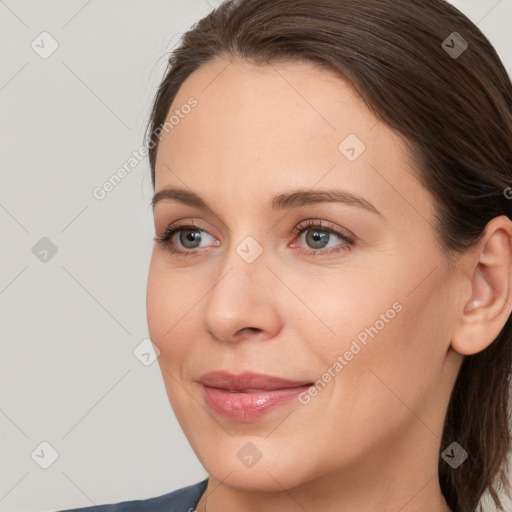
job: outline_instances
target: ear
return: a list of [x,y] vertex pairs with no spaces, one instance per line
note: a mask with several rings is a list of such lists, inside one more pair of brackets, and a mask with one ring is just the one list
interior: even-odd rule
[[464,299],[463,307],[457,327],[452,337],[451,347],[457,352],[463,355],[473,355],[487,348],[496,338],[503,328],[512,311],[512,222],[507,216],[503,215],[491,220],[486,226],[484,235],[477,247],[471,260],[470,276],[471,284],[470,296]]

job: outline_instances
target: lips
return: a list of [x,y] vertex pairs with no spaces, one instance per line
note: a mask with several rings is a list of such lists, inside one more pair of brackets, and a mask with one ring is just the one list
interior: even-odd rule
[[199,381],[202,385],[204,399],[207,406],[217,415],[233,421],[246,422],[253,421],[268,413],[275,408],[288,402],[311,386],[313,382],[302,380],[289,380],[269,375],[247,372],[237,375],[221,371],[208,373],[200,377]]
[[206,386],[232,391],[239,392],[269,391],[273,390],[293,388],[306,385],[307,384],[311,385],[311,381],[301,380],[290,380],[268,375],[251,372],[245,372],[237,375],[222,371],[208,373],[200,377],[199,381]]

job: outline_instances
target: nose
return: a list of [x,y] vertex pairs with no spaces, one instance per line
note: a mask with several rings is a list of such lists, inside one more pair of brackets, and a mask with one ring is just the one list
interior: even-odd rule
[[279,317],[278,290],[279,282],[266,265],[266,260],[263,254],[254,261],[248,264],[234,249],[226,259],[210,292],[205,299],[203,325],[204,329],[216,340],[229,343],[237,343],[243,340],[262,340],[274,337],[279,331],[281,324]]

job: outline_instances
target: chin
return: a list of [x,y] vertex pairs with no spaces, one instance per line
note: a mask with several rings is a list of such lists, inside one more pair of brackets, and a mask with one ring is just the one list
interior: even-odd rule
[[255,436],[236,436],[230,437],[227,433],[225,438],[215,443],[209,443],[207,436],[201,437],[197,444],[193,439],[189,439],[196,455],[209,475],[228,487],[235,488],[239,490],[258,492],[282,492],[283,488],[290,489],[302,484],[308,479],[306,461],[296,456],[298,449],[289,445],[282,446],[283,441],[267,439]]
[[222,484],[228,487],[249,492],[281,492],[285,489],[290,489],[300,485],[303,481],[300,475],[295,472],[293,467],[284,467],[280,466],[279,461],[269,460],[264,465],[261,460],[257,465],[251,468],[241,468],[235,464],[230,465],[216,464],[210,467],[206,467],[207,473],[223,483]]

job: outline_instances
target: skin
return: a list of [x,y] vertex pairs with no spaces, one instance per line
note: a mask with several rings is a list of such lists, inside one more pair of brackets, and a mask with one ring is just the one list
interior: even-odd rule
[[[178,235],[174,235],[174,249],[197,251],[190,257],[171,255],[162,244],[154,244],[147,285],[147,316],[151,340],[160,350],[159,362],[168,396],[179,423],[210,478],[197,510],[210,512],[259,511],[429,512],[449,510],[438,484],[438,456],[449,397],[464,356],[481,351],[495,339],[511,312],[511,223],[505,215],[491,220],[482,241],[450,266],[433,232],[434,200],[419,182],[404,139],[374,117],[349,83],[330,72],[305,63],[282,63],[258,67],[248,63],[217,59],[195,71],[183,84],[169,111],[179,108],[193,95],[199,104],[162,138],[157,153],[155,192],[175,186],[196,192],[212,209],[213,213],[165,199],[154,206],[155,235],[177,221],[200,225],[201,244],[183,246]],[[254,422],[232,421],[218,417],[206,405],[197,378],[211,370],[225,370],[235,373],[250,370],[290,379],[316,381],[349,349],[353,340],[397,302],[403,307],[307,405],[293,400]],[[301,187],[314,190],[340,188],[362,197],[380,211],[380,215],[353,205],[326,202],[271,213],[268,204],[273,195]],[[313,241],[311,229],[297,236],[292,229],[308,219],[355,234],[354,246],[331,234],[326,249]],[[349,161],[337,148],[348,134],[356,134],[367,148],[355,161]],[[254,238],[264,251],[249,264],[235,250],[248,235]],[[250,441],[263,455],[253,467],[245,467],[236,453]],[[329,248],[346,247],[344,251],[328,254]]]

